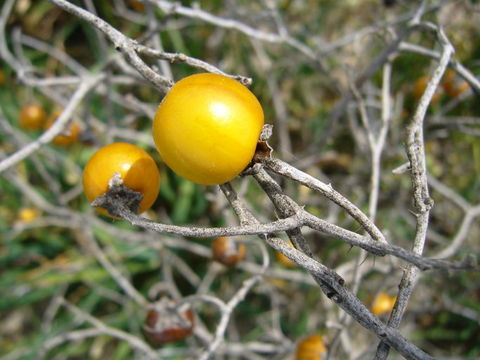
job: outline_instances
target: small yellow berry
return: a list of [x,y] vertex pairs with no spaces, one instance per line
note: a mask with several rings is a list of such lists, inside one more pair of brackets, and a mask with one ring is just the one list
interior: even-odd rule
[[389,296],[389,295],[384,293],[380,293],[375,299],[372,305],[371,309],[372,313],[378,316],[387,313],[391,312],[395,303],[397,297],[393,296]]
[[18,216],[19,220],[23,222],[28,223],[33,221],[40,216],[40,214],[38,210],[33,208],[29,208],[28,207],[20,209]]

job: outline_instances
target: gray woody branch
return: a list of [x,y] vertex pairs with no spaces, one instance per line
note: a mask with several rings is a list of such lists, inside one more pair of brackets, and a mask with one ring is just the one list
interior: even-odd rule
[[[416,213],[416,232],[412,250],[415,254],[422,255],[426,240],[430,210],[433,205],[433,201],[429,194],[425,150],[424,145],[423,124],[427,110],[454,51],[453,47],[442,30],[429,23],[418,24],[435,33],[442,48],[442,55],[422,96],[407,130],[406,148],[410,166],[410,173],[413,192],[413,203]],[[410,265],[404,273],[400,283],[398,296],[388,322],[388,326],[392,328],[398,328],[409,301],[411,295],[419,277],[418,269]],[[389,345],[383,340],[378,346],[375,359],[382,360],[387,358],[389,351]]]
[[196,67],[209,72],[221,74],[232,77],[246,85],[251,84],[251,79],[246,77],[227,74],[214,66],[203,61],[180,53],[169,53],[163,52],[144,46],[122,34],[122,33],[94,14],[71,3],[65,0],[48,0],[66,11],[84,20],[105,34],[113,44],[116,50],[121,51],[133,67],[138,70],[143,77],[163,92],[167,91],[173,84],[172,81],[160,75],[144,62],[138,54],[170,61],[177,63],[185,63],[191,66]]
[[423,270],[435,269],[452,270],[478,269],[476,262],[469,258],[464,261],[456,262],[451,262],[443,260],[429,259],[397,246],[372,240],[369,236],[363,236],[330,223],[311,214],[297,205],[295,211],[290,211],[288,216],[282,219],[263,224],[255,223],[243,223],[239,226],[209,228],[207,227],[181,226],[159,223],[144,218],[133,213],[119,197],[109,195],[116,192],[113,187],[109,192],[95,200],[91,205],[105,208],[113,215],[124,219],[134,225],[161,233],[200,238],[210,237],[244,235],[264,235],[293,230],[305,226],[318,231],[324,234],[343,241],[350,245],[359,247],[377,256],[392,255],[408,262]]
[[[413,359],[432,359],[430,356],[402,337],[399,332],[388,327],[368,310],[344,285],[343,279],[335,272],[307,255],[311,253],[308,245],[301,232],[299,227],[286,232],[295,246],[301,247],[303,252],[289,246],[283,240],[273,237],[266,237],[267,241],[271,246],[308,271],[319,285],[324,294],[350,315],[360,324],[393,347],[406,358]],[[282,192],[281,187],[261,168],[254,176],[257,181],[269,197],[281,216],[291,216],[300,209],[297,204]],[[253,217],[238,198],[231,187],[223,185],[222,189],[242,222],[252,222]]]

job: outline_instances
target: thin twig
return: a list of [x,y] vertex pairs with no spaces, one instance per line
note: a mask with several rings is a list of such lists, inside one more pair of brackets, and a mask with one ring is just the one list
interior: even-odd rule
[[133,348],[138,350],[145,354],[148,358],[153,360],[158,358],[156,353],[148,344],[141,340],[137,337],[120,330],[111,327],[89,314],[80,309],[76,306],[64,299],[62,299],[62,305],[66,308],[83,322],[87,322],[92,325],[96,329],[102,332],[102,334],[111,336],[120,340],[128,342]]
[[[407,138],[406,142],[407,154],[410,164],[410,169],[414,203],[417,221],[417,227],[412,251],[416,254],[421,255],[425,245],[429,220],[429,215],[433,202],[429,194],[423,131],[423,123],[429,105],[431,101],[449,62],[454,50],[452,46],[441,28],[437,28],[430,24],[426,24],[427,28],[435,31],[442,48],[442,55],[422,96],[416,109],[410,124],[407,129]],[[388,326],[392,328],[398,328],[404,313],[408,304],[409,299],[418,280],[419,272],[417,268],[409,266],[402,277],[396,301],[388,322]],[[384,360],[388,356],[389,350],[389,346],[385,342],[381,342],[378,347],[375,357],[376,360]]]
[[96,86],[105,76],[103,73],[98,75],[85,77],[75,92],[72,96],[69,102],[65,108],[52,126],[48,129],[36,140],[9,156],[0,162],[0,173],[21,161],[36,151],[42,146],[50,142],[65,129],[75,110],[90,90]]

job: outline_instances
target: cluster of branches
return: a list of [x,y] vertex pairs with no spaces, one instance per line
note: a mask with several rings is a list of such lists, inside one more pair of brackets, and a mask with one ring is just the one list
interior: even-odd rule
[[[266,245],[283,254],[307,272],[325,295],[348,315],[340,317],[340,329],[332,342],[331,354],[352,319],[379,338],[375,359],[386,359],[391,346],[406,359],[431,359],[429,355],[403,336],[398,330],[407,306],[422,271],[478,271],[475,259],[467,258],[461,261],[445,260],[458,252],[480,212],[480,204],[471,204],[456,192],[427,174],[424,127],[427,110],[447,68],[453,68],[471,87],[470,95],[480,92],[480,81],[453,57],[454,48],[439,24],[423,20],[426,14],[435,13],[450,2],[441,0],[430,6],[426,0],[389,22],[376,24],[354,32],[333,43],[318,40],[319,46],[312,46],[292,36],[273,0],[263,2],[273,21],[273,30],[265,30],[241,21],[212,14],[198,7],[189,7],[173,2],[154,0],[145,2],[146,14],[131,13],[120,0],[114,1],[118,15],[146,26],[145,42],[130,38],[98,16],[93,1],[83,0],[84,8],[66,0],[49,0],[55,5],[85,22],[95,30],[97,39],[106,56],[103,66],[95,71],[86,68],[52,45],[26,35],[16,28],[8,35],[6,25],[16,1],[5,0],[0,19],[0,56],[15,72],[19,81],[50,98],[64,109],[53,126],[32,142],[8,123],[0,111],[0,125],[18,149],[10,154],[1,154],[0,173],[48,215],[31,224],[16,229],[14,233],[36,226],[56,226],[76,229],[83,247],[97,259],[127,296],[119,298],[122,303],[132,300],[143,309],[153,301],[137,290],[121,266],[111,260],[96,238],[93,229],[98,226],[124,241],[143,244],[157,249],[180,248],[205,257],[210,256],[207,248],[190,242],[186,237],[208,238],[220,236],[257,235],[259,239],[250,241],[260,249],[261,262],[241,265],[240,269],[251,274],[226,301],[205,292],[219,270],[214,265],[205,279],[201,280],[181,258],[165,252],[161,287],[180,303],[210,304],[216,307],[220,316],[214,332],[199,320],[194,332],[202,344],[200,352],[192,345],[181,354],[207,360],[215,354],[245,355],[260,359],[260,354],[285,354],[293,345],[281,335],[273,342],[224,343],[231,316],[238,304],[267,276],[275,275],[297,281],[312,282],[302,274],[268,268],[270,262]],[[80,184],[65,194],[60,192],[60,186],[41,162],[42,157],[58,161],[59,155],[45,146],[66,128],[90,94],[106,97],[108,101],[152,118],[154,110],[134,97],[117,92],[113,85],[144,84],[164,93],[173,85],[172,64],[184,64],[200,70],[230,76],[247,85],[253,81],[248,77],[228,73],[208,62],[179,53],[164,52],[158,32],[160,26],[154,11],[161,11],[165,16],[207,23],[217,28],[238,32],[250,39],[259,60],[259,66],[269,72],[273,66],[265,49],[273,44],[293,50],[324,74],[329,72],[327,59],[340,47],[384,30],[389,32],[384,50],[373,59],[364,70],[351,76],[348,90],[332,111],[325,137],[336,122],[354,107],[370,157],[370,185],[368,191],[368,209],[366,213],[329,184],[300,170],[318,150],[320,141],[311,145],[312,151],[294,166],[270,155],[260,157],[242,174],[243,180],[253,179],[264,192],[273,206],[278,219],[270,221],[252,211],[230,183],[221,185],[213,200],[224,206],[226,200],[238,218],[238,224],[225,227],[179,226],[156,222],[134,214],[116,197],[107,195],[96,200],[95,205],[103,207],[137,227],[150,230],[146,232],[121,230],[91,214],[78,213],[67,205],[82,192]],[[415,232],[408,249],[397,245],[396,239],[385,236],[387,230],[376,227],[382,169],[381,162],[393,116],[392,91],[393,60],[405,53],[415,53],[432,59],[434,65],[427,85],[408,123],[404,140],[407,159],[395,172],[410,175],[415,225]],[[356,296],[363,275],[358,263],[367,255],[392,258],[397,267],[405,266],[394,309],[387,324],[373,314]],[[140,337],[112,327],[71,303],[61,293],[52,300],[48,314],[51,323],[60,307],[64,307],[77,317],[79,323],[89,324],[90,328],[74,330],[46,340],[42,347],[45,352],[65,342],[106,335],[128,342],[139,354],[154,359],[176,354],[177,348],[154,350]],[[430,195],[431,187],[463,211],[463,219],[458,232],[444,249],[432,257],[423,257],[433,200]],[[360,248],[355,275],[347,280],[316,258],[305,235],[305,230]],[[363,234],[351,231],[313,214],[285,192],[281,185],[285,181],[297,183],[314,191],[346,213],[362,228]],[[293,159],[285,104],[278,92],[278,79],[270,75],[268,85],[274,95],[275,127],[280,157]],[[45,77],[23,55],[24,46],[48,53],[66,66],[73,75]],[[14,166],[26,158],[31,159],[55,196],[57,202],[50,202],[14,171]],[[111,123],[106,124],[90,115],[91,125],[108,133],[106,142],[115,137],[153,144],[148,136]],[[372,117],[361,88],[377,72],[382,78],[380,113],[379,119]],[[176,287],[171,268],[177,269],[198,290],[197,294],[184,297]],[[406,41],[413,32],[430,32],[435,39],[435,47],[430,49]],[[64,156],[60,161],[80,175],[81,169]],[[17,352],[1,359],[15,359],[23,352]],[[157,238],[155,232],[175,236]],[[5,39],[12,38],[12,51]],[[295,245],[290,247],[283,234]],[[221,190],[225,199],[217,197]],[[275,333],[282,334],[279,325]]]

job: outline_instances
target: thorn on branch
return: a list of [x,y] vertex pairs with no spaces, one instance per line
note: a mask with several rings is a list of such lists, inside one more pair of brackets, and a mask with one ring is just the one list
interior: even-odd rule
[[243,177],[244,176],[252,175],[252,176],[256,174],[262,169],[263,165],[260,163],[255,163],[252,161],[247,167],[247,168],[239,175]]
[[251,78],[239,75],[238,75],[234,77],[235,80],[246,86],[250,86],[252,84],[252,80]]
[[177,57],[179,62],[186,62],[187,60],[187,59],[186,55],[182,53],[178,53]]
[[392,173],[396,175],[400,175],[405,173],[411,170],[411,167],[410,162],[407,162],[392,170]]
[[424,203],[425,207],[429,210],[433,207],[434,203],[434,200],[430,197],[428,197],[424,199]]

